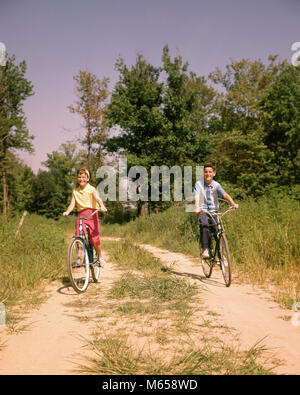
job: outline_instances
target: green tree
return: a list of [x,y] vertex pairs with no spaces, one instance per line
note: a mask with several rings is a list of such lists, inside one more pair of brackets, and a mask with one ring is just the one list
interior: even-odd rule
[[204,77],[199,77],[193,72],[188,71],[189,63],[183,63],[182,56],[176,56],[173,61],[170,56],[168,46],[163,47],[163,69],[166,74],[166,81],[164,87],[162,104],[164,119],[164,134],[161,140],[161,146],[162,160],[166,165],[166,160],[170,166],[175,165],[186,165],[196,163],[202,163],[211,151],[211,145],[208,133],[208,127],[209,121],[212,111],[212,106],[215,95],[214,89],[208,86]]
[[98,166],[103,160],[103,143],[106,141],[107,135],[105,127],[103,123],[103,116],[106,106],[106,101],[109,95],[108,86],[109,79],[104,77],[101,81],[91,72],[79,70],[79,74],[73,77],[76,83],[75,91],[77,98],[75,104],[68,107],[71,113],[76,113],[83,118],[83,124],[81,125],[85,130],[85,136],[79,140],[82,146],[86,148],[86,155],[88,167],[91,175],[91,179],[94,179],[94,175]]
[[[14,153],[8,151],[6,157],[6,166],[7,170],[6,174],[7,178],[7,188],[8,192],[7,197],[7,205],[8,211],[13,212],[17,212],[26,210],[30,210],[34,194],[33,191],[33,185],[35,178],[35,176],[31,168],[23,163]],[[3,205],[3,191],[2,180],[0,180],[1,189],[0,190],[0,200]]]
[[33,136],[29,134],[26,124],[26,120],[23,108],[24,101],[33,94],[33,87],[30,81],[25,78],[26,70],[26,62],[22,61],[19,65],[15,65],[15,56],[7,58],[6,65],[0,67],[0,171],[2,175],[3,197],[3,212],[6,217],[8,214],[8,192],[7,179],[8,163],[7,156],[10,149],[22,149],[33,153],[32,140]]
[[287,61],[278,61],[276,56],[269,56],[269,64],[265,65],[262,61],[251,61],[244,59],[240,61],[234,61],[229,65],[227,65],[224,74],[219,68],[208,77],[216,84],[220,84],[223,91],[216,96],[214,107],[214,114],[211,118],[209,128],[214,140],[214,149],[209,158],[217,163],[219,177],[239,187],[234,193],[242,195],[257,195],[265,193],[266,189],[275,185],[276,179],[274,169],[272,165],[274,154],[264,142],[263,112],[261,106],[261,101],[268,90],[274,83],[277,77],[287,66]]
[[175,165],[181,166],[200,161],[210,152],[207,131],[208,122],[214,90],[208,87],[205,80],[188,71],[188,64],[183,62],[181,57],[176,57],[172,62],[167,45],[164,46],[162,58],[163,67],[155,67],[147,62],[142,55],[137,56],[136,64],[128,68],[122,59],[117,60],[116,67],[119,72],[119,79],[113,91],[106,115],[107,122],[110,127],[118,124],[121,128],[120,135],[110,138],[107,143],[108,150],[112,152],[125,152],[129,165],[141,165],[148,169],[154,165],[160,166],[165,165],[171,167]]
[[59,217],[66,208],[71,198],[72,192],[76,185],[76,174],[77,168],[83,164],[85,152],[82,150],[77,152],[75,143],[68,142],[61,145],[58,151],[54,151],[50,154],[47,154],[48,158],[43,164],[49,169],[46,171],[39,171],[35,181],[34,189],[35,193],[33,205],[33,210],[42,215],[53,218]]
[[300,109],[299,105],[300,101],[300,66],[295,67],[291,65],[281,72],[270,89],[266,93],[261,102],[261,107],[263,114],[264,142],[273,153],[274,157],[272,164],[276,169],[276,172],[279,178],[278,184],[291,185],[299,182],[300,178]]
[[121,150],[125,150],[131,164],[144,164],[152,162],[153,149],[152,140],[163,134],[163,119],[160,108],[162,101],[162,92],[163,84],[159,82],[160,69],[151,65],[140,55],[138,55],[136,64],[130,68],[126,66],[123,59],[117,59],[116,68],[119,73],[119,80],[115,86],[111,96],[111,100],[105,115],[107,124],[111,127],[117,125],[121,127],[121,134],[113,137],[109,139],[106,145],[110,152],[117,152]]

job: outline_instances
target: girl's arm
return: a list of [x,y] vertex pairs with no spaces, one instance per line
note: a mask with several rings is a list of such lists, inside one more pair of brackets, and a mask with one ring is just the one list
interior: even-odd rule
[[71,212],[74,210],[75,204],[75,198],[73,194],[72,193],[72,198],[68,208],[67,209],[63,214],[63,216],[68,216],[70,213]]
[[100,197],[98,192],[96,188],[95,188],[93,192],[93,195],[97,202],[99,203],[101,212],[107,212],[107,210],[101,198]]
[[228,201],[231,206],[234,206],[237,210],[239,207],[239,205],[235,203],[229,194],[225,193],[224,195],[223,193],[223,198],[227,201]]

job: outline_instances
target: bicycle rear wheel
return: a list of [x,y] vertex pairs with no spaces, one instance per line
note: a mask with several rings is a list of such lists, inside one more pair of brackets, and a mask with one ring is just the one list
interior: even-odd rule
[[87,289],[89,281],[89,272],[90,268],[89,265],[89,261],[87,251],[84,245],[82,238],[78,237],[73,238],[69,245],[68,252],[68,256],[67,265],[69,278],[72,286],[77,293],[82,293]]
[[220,237],[219,253],[220,263],[223,276],[226,287],[229,287],[231,283],[231,263],[230,259],[228,243],[225,234],[222,234],[221,239]]

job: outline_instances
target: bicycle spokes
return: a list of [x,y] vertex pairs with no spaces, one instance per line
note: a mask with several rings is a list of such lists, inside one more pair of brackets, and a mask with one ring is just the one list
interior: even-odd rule
[[89,275],[89,263],[88,256],[84,247],[84,244],[81,238],[76,238],[71,241],[69,246],[68,257],[68,271],[70,280],[73,287],[77,292],[84,292],[88,285]]

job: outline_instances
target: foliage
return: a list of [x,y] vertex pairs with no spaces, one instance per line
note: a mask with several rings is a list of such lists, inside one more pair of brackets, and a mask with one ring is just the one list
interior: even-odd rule
[[277,181],[273,164],[274,160],[274,152],[265,142],[265,126],[263,122],[263,110],[261,106],[261,100],[276,82],[277,76],[287,68],[287,61],[279,62],[276,56],[269,55],[269,65],[266,65],[259,60],[251,61],[244,59],[240,61],[232,61],[223,72],[219,69],[210,74],[210,79],[216,84],[220,84],[223,91],[217,95],[214,105],[214,115],[210,121],[210,129],[215,142],[213,151],[209,158],[216,163],[218,174],[221,180],[235,185],[238,189],[238,197],[263,195],[267,189],[273,188]]
[[91,179],[93,180],[98,166],[103,160],[102,146],[106,139],[106,132],[102,122],[103,118],[103,113],[106,106],[105,102],[109,94],[108,89],[108,78],[104,78],[100,81],[97,76],[87,71],[82,71],[80,70],[77,75],[73,77],[76,83],[76,95],[78,99],[75,104],[68,107],[71,113],[76,113],[83,118],[83,122],[82,126],[85,130],[85,136],[79,140],[83,147],[86,147],[88,167],[91,175]]
[[16,239],[15,235],[20,217],[12,217],[6,220],[0,215],[0,244],[1,252],[0,263],[1,267],[0,290],[0,301],[10,304],[22,298],[24,307],[25,296],[28,291],[32,292],[41,285],[42,280],[57,280],[57,277],[65,275],[65,258],[66,248],[64,231],[61,224],[36,215],[32,215],[28,214],[25,219],[19,235]]
[[48,171],[40,170],[34,182],[34,198],[32,206],[32,211],[50,218],[58,218],[65,210],[71,198],[72,192],[76,185],[76,173],[77,169],[83,162],[83,151],[76,151],[76,145],[69,142],[60,146],[58,151],[54,151],[50,154],[48,154],[48,159],[43,163],[48,169]]
[[265,95],[261,101],[261,106],[263,113],[264,137],[264,142],[274,154],[272,165],[275,169],[281,183],[288,185],[299,183],[300,177],[300,110],[299,106],[300,100],[300,66],[289,66],[278,76],[274,84]]
[[29,96],[33,95],[33,87],[30,81],[25,78],[26,70],[26,62],[22,61],[19,65],[15,65],[15,55],[6,60],[6,66],[0,67],[0,171],[2,176],[3,196],[3,212],[6,217],[8,213],[7,182],[7,171],[9,171],[9,164],[7,156],[10,149],[21,149],[33,152],[32,142],[33,136],[29,134],[26,124],[26,120],[23,109],[23,103]]
[[[10,151],[7,151],[6,160],[6,179],[8,190],[7,202],[7,206],[12,214],[15,212],[18,212],[26,210],[30,210],[34,196],[33,185],[35,176],[31,168],[23,163],[17,156]],[[3,207],[3,184],[1,179],[0,182],[0,203]]]

